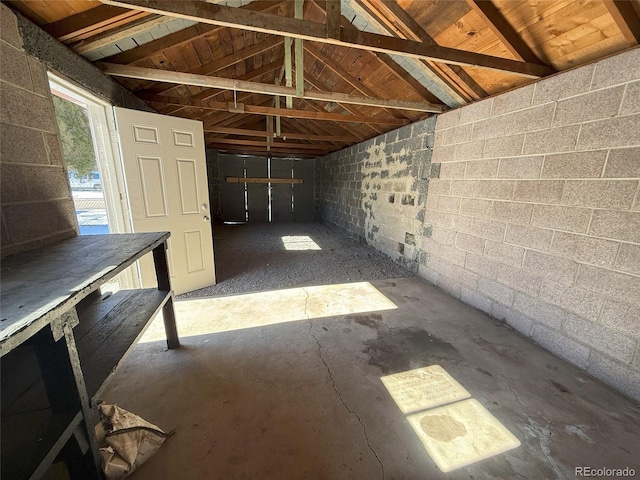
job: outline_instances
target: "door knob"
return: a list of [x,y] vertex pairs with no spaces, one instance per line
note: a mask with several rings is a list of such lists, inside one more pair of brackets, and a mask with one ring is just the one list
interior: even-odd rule
[[211,221],[210,220],[210,217],[205,215],[204,217],[203,215],[203,220],[207,222]]

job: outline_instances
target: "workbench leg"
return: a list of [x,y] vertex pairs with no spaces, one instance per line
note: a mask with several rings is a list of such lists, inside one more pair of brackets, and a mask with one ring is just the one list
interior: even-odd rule
[[79,355],[77,351],[75,340],[71,325],[66,321],[63,326],[66,344],[71,365],[75,377],[76,385],[82,408],[87,437],[96,471],[96,478],[102,478],[102,471],[101,467],[102,461],[95,432],[95,427],[100,420],[97,408],[92,405],[92,401],[87,392],[84,376],[81,367]]
[[167,301],[163,308],[163,315],[165,328],[167,339],[167,345],[169,349],[180,347],[180,343],[177,331],[173,301],[173,294]]
[[[170,279],[166,251],[166,242],[153,249],[153,255],[155,267],[158,289],[164,291],[171,291]],[[168,349],[179,348],[180,344],[177,331],[173,301],[173,292],[163,307],[163,315]]]

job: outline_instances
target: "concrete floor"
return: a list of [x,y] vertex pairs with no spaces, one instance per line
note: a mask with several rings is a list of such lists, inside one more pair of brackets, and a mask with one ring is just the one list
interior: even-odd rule
[[187,293],[185,297],[225,295],[290,287],[307,286],[401,277],[411,275],[406,269],[395,263],[373,248],[340,235],[318,223],[265,223],[261,224],[225,225],[215,224],[214,229],[214,243],[217,285]]
[[[423,281],[409,277],[374,281],[335,288],[298,288],[258,294],[179,301],[177,309],[182,348],[167,352],[160,322],[155,322],[132,352],[110,386],[104,398],[138,414],[162,428],[177,431],[153,458],[130,477],[134,480],[167,479],[456,479],[538,479],[575,478],[575,467],[632,467],[640,476],[640,406],[535,345],[500,322],[464,304]],[[382,382],[381,376],[439,364],[522,442],[517,448],[445,474],[436,467]]]

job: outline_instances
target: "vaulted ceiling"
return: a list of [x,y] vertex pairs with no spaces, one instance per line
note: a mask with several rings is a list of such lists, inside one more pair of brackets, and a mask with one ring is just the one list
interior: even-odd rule
[[280,156],[313,157],[334,151],[433,114],[484,98],[637,45],[640,40],[640,0],[209,0],[104,0],[17,0],[5,2],[94,64],[161,113],[203,121],[207,146],[228,152]]

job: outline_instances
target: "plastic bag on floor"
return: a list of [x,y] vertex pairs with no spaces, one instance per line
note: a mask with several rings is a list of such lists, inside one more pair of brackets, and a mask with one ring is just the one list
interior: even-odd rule
[[102,458],[102,466],[107,480],[119,480],[125,478],[138,468],[159,449],[164,442],[173,432],[166,434],[156,426],[146,421],[138,416],[115,405],[101,404],[99,408],[102,421],[96,427],[96,435],[101,446],[100,451]]

